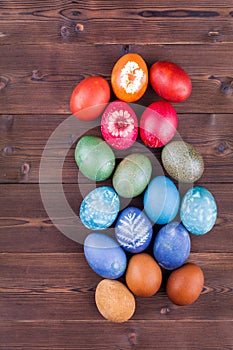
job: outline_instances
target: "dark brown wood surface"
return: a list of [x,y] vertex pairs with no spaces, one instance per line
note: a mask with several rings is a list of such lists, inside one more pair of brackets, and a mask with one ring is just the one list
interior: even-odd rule
[[[124,350],[128,349],[149,350],[233,350],[233,204],[233,7],[232,0],[196,0],[193,4],[186,0],[135,1],[105,0],[69,1],[63,0],[14,0],[0,2],[0,350],[56,350],[91,350]],[[87,124],[79,123],[76,130],[62,129],[61,137],[43,158],[47,161],[48,167],[46,173],[40,174],[40,163],[47,142],[52,133],[70,116],[69,103],[70,94],[77,83],[87,76],[100,75],[110,80],[112,67],[119,56],[129,52],[141,53],[149,67],[157,60],[170,60],[182,66],[190,76],[193,84],[193,93],[185,103],[174,104],[179,116],[179,137],[193,144],[204,157],[205,171],[198,184],[207,187],[215,196],[218,207],[218,219],[212,231],[202,237],[191,235],[192,248],[189,261],[199,264],[205,273],[205,286],[199,299],[192,305],[185,307],[177,307],[168,300],[163,284],[158,293],[149,299],[137,298],[136,312],[131,320],[122,324],[115,324],[104,320],[95,307],[94,296],[96,286],[101,279],[88,266],[84,258],[82,242],[87,233],[80,224],[76,225],[77,235],[76,241],[69,239],[56,227],[43,206],[40,190],[41,181],[50,198],[56,200],[56,187],[59,182],[59,162],[67,149],[62,174],[63,189],[70,208],[77,214],[83,197],[94,185],[79,173],[74,160],[74,150],[78,134],[87,133]],[[63,207],[57,202],[60,228],[72,227],[75,223],[71,221]],[[159,99],[150,87],[138,104],[144,106]],[[148,152],[154,164],[160,162],[160,150]],[[146,152],[139,139],[132,150]],[[142,206],[142,195],[131,201],[135,205]],[[100,134],[98,123],[91,133],[95,135]],[[128,152],[116,152],[117,159],[122,158]],[[111,185],[111,179],[104,182]]]

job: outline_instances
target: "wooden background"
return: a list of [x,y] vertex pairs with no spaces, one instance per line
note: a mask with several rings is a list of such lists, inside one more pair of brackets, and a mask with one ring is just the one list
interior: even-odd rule
[[[121,350],[131,349],[190,350],[233,350],[233,344],[233,280],[232,276],[233,266],[232,222],[233,166],[233,8],[232,0],[194,0],[159,1],[83,0],[72,1],[64,0],[0,0],[0,231],[0,349],[7,350],[15,349],[30,350],[38,349]],[[120,56],[128,52],[141,53],[149,66],[157,60],[170,60],[182,66],[189,74],[193,83],[193,93],[185,103],[175,104],[179,117],[179,132],[183,139],[191,143],[202,153],[205,163],[205,173],[198,183],[208,188],[216,197],[219,213],[216,225],[210,233],[202,237],[192,237],[192,251],[189,260],[198,263],[203,269],[205,276],[205,286],[201,296],[195,304],[185,307],[175,306],[167,299],[163,286],[157,295],[149,299],[137,298],[137,311],[128,323],[114,324],[103,319],[94,305],[94,290],[101,278],[91,271],[84,259],[82,245],[68,239],[52,223],[43,207],[39,189],[39,166],[42,153],[48,138],[60,123],[70,116],[69,105],[70,94],[77,83],[87,76],[100,75],[109,79],[113,65]],[[73,156],[75,141],[71,132],[64,144],[60,144],[49,160],[52,170],[60,149],[70,147],[63,169],[64,188],[69,205],[77,212],[81,197],[78,184],[78,173]],[[159,98],[149,89],[139,103],[145,106]],[[54,184],[59,180],[53,172],[48,181]],[[90,184],[86,184],[82,175],[79,179],[86,190]]]

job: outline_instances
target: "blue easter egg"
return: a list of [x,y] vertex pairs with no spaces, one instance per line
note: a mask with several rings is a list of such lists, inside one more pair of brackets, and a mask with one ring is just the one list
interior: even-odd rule
[[99,275],[104,278],[113,279],[118,278],[124,274],[127,264],[126,255],[124,251],[116,241],[112,238],[104,234],[100,233],[90,233],[86,238],[84,242],[84,254],[87,261],[90,267]]
[[154,246],[153,250],[154,256],[158,263],[164,268],[170,270],[175,269],[179,267],[184,264],[188,257],[190,253],[191,244],[190,241],[190,237],[188,232],[182,225],[177,222],[171,222],[160,229],[155,239]]
[[217,206],[215,200],[213,196],[205,187],[195,186],[186,192],[182,200],[180,212],[180,216],[183,224],[187,229],[191,233],[199,235],[202,235],[210,231],[213,227],[216,221],[217,217]]
[[105,186],[97,188],[90,192],[84,199],[81,204],[80,211],[80,218],[83,224],[88,228],[94,230],[102,230],[110,227],[115,220],[118,214],[120,207],[120,201],[119,197],[115,191],[111,187]]
[[179,207],[180,202],[180,198],[179,193],[174,183],[168,178],[164,176],[157,176],[151,181],[144,195],[144,208],[146,213],[151,220],[155,223],[162,225],[167,223],[173,220],[177,214]]
[[135,207],[128,207],[122,211],[117,220],[115,227],[115,232],[116,238],[120,245],[127,251],[131,253],[137,253],[141,252],[147,248],[150,243],[152,236],[153,231],[151,223],[145,214],[139,209]]

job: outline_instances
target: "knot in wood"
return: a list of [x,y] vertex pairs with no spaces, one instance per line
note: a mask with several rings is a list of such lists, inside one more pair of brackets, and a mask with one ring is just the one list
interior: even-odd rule
[[10,79],[6,79],[8,78],[2,76],[1,78],[0,76],[0,90],[2,90],[7,87],[9,80]]
[[6,146],[5,148],[4,146],[3,153],[4,155],[8,156],[12,155],[13,151],[12,147],[8,146]]
[[130,333],[129,331],[128,338],[129,344],[133,346],[137,344],[137,335],[136,331],[131,331]]
[[30,165],[29,164],[25,162],[25,164],[24,162],[21,166],[21,174],[24,175],[28,175],[30,171]]
[[75,31],[78,32],[83,32],[84,30],[84,25],[80,23],[77,23],[75,26]]
[[60,30],[61,36],[65,37],[69,35],[69,32],[67,27],[66,26],[62,26]]
[[170,309],[167,307],[163,307],[162,309],[161,307],[160,313],[161,315],[165,315],[170,313]]
[[221,142],[217,147],[219,153],[223,153],[228,147],[228,146],[225,142]]

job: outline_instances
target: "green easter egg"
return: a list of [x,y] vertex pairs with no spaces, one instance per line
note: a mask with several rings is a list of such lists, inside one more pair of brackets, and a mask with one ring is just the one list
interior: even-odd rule
[[97,181],[102,181],[110,177],[114,169],[115,165],[115,158],[114,154],[112,150],[107,143],[100,138],[95,136],[83,136],[78,142],[76,146],[75,153],[75,160],[79,168],[83,175],[92,180]]
[[135,153],[128,156],[123,159],[118,166],[113,176],[113,186],[116,192],[121,196],[125,198],[130,198],[135,197],[143,192],[148,184],[150,180],[152,171],[152,166],[149,158],[142,154]]
[[170,176],[176,180],[185,183],[191,183],[196,181],[202,176],[204,169],[204,164],[203,159],[199,152],[195,149],[193,145],[190,144],[183,141],[172,141],[163,148],[162,153],[162,162],[165,169]]

